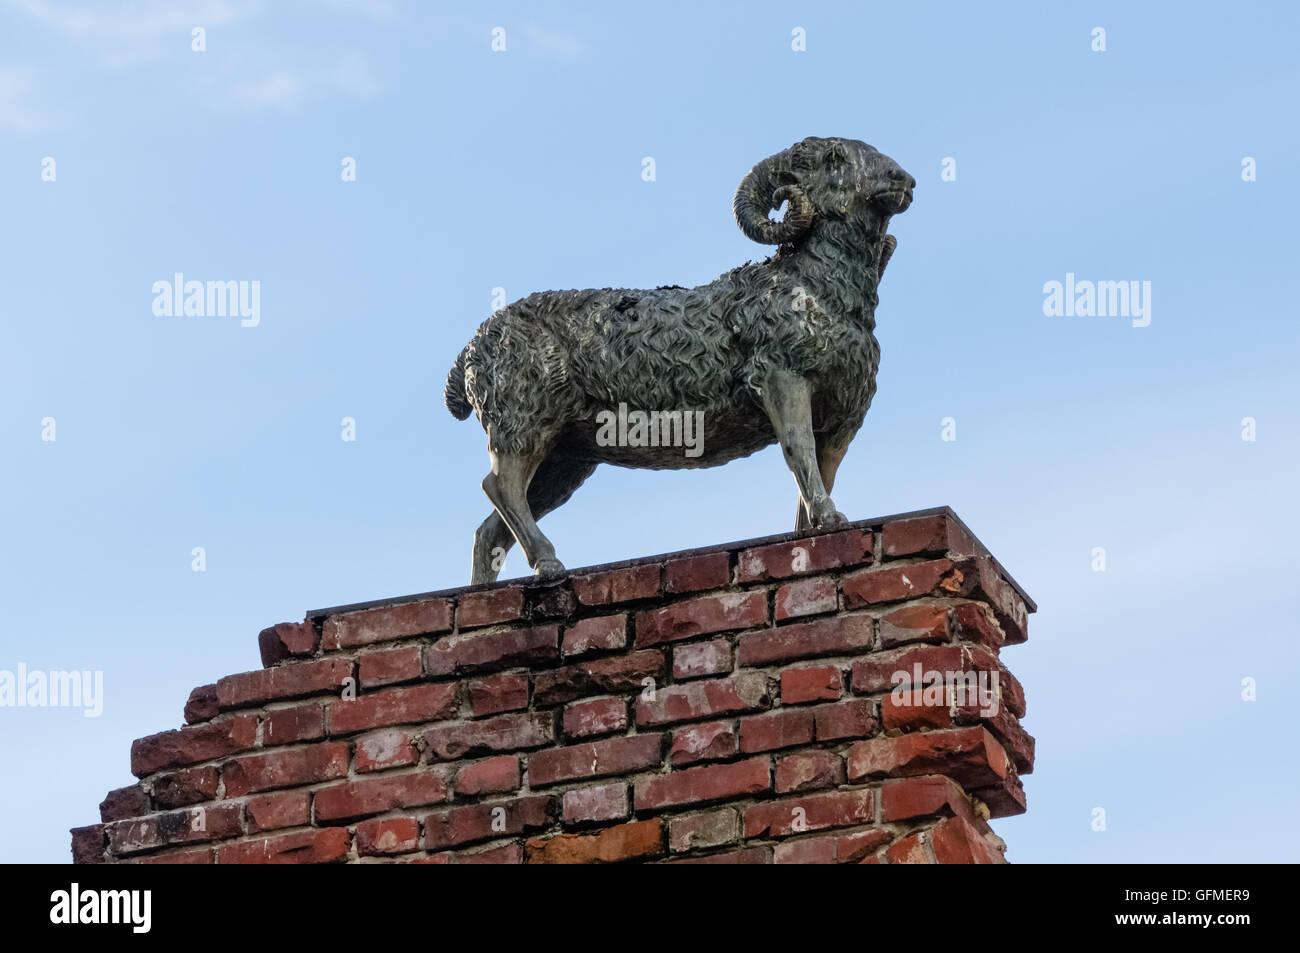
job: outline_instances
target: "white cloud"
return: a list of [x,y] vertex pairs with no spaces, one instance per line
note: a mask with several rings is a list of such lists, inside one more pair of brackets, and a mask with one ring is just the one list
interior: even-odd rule
[[338,93],[358,101],[370,100],[381,91],[382,86],[371,71],[368,61],[360,53],[350,52],[331,63],[293,69],[285,68],[273,70],[260,79],[238,81],[227,87],[221,103],[224,107],[238,109],[295,111],[312,99]]

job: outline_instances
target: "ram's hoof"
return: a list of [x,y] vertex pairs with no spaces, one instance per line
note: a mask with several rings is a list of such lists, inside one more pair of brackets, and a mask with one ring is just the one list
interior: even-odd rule
[[535,567],[535,573],[538,578],[548,578],[563,575],[566,570],[562,563],[557,558],[542,558]]

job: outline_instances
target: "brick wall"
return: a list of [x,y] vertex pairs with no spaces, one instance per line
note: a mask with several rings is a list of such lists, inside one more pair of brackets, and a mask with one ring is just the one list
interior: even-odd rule
[[222,863],[294,862],[559,863],[602,861],[738,863],[998,863],[1004,846],[986,821],[1026,809],[1020,776],[1032,770],[1034,741],[1021,727],[1025,693],[999,660],[1002,646],[1024,641],[1033,603],[947,508],[858,523],[834,532],[772,538],[581,570],[547,586],[521,580],[309,613],[305,622],[273,625],[258,636],[264,667],[195,689],[184,708],[185,727],[138,739],[130,750],[135,784],[110,792],[100,806],[101,823],[72,831],[75,862]]

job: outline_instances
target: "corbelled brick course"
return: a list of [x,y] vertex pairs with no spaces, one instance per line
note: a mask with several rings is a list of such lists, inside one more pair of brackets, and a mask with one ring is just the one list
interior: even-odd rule
[[309,613],[304,622],[273,625],[258,636],[263,668],[195,689],[184,706],[186,726],[135,741],[130,764],[138,783],[109,792],[100,807],[101,823],[73,830],[73,857],[78,863],[564,863],[609,862],[799,863],[998,863],[1004,847],[986,821],[1026,809],[1020,777],[1033,769],[1034,741],[1024,730],[1025,691],[1000,662],[1001,647],[1025,641],[1032,603],[952,512],[945,508],[853,524],[825,533],[793,534],[576,571],[556,581],[518,580]]

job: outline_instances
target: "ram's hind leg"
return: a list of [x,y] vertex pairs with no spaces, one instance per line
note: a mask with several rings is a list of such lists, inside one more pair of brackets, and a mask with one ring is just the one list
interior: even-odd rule
[[[840,448],[831,448],[819,440],[817,444],[817,462],[824,489],[829,495],[833,490],[837,471],[847,451],[847,446]],[[797,501],[796,531],[803,531],[813,527],[801,497]]]
[[472,562],[471,585],[495,582],[504,563],[504,557],[515,541],[512,533],[496,509],[482,523],[475,534]]
[[529,564],[539,576],[553,575],[563,572],[564,568],[555,555],[554,547],[538,527],[528,503],[529,488],[534,476],[550,449],[549,444],[538,451],[528,454],[489,451],[493,469],[483,481],[483,488],[503,521],[520,545]]

